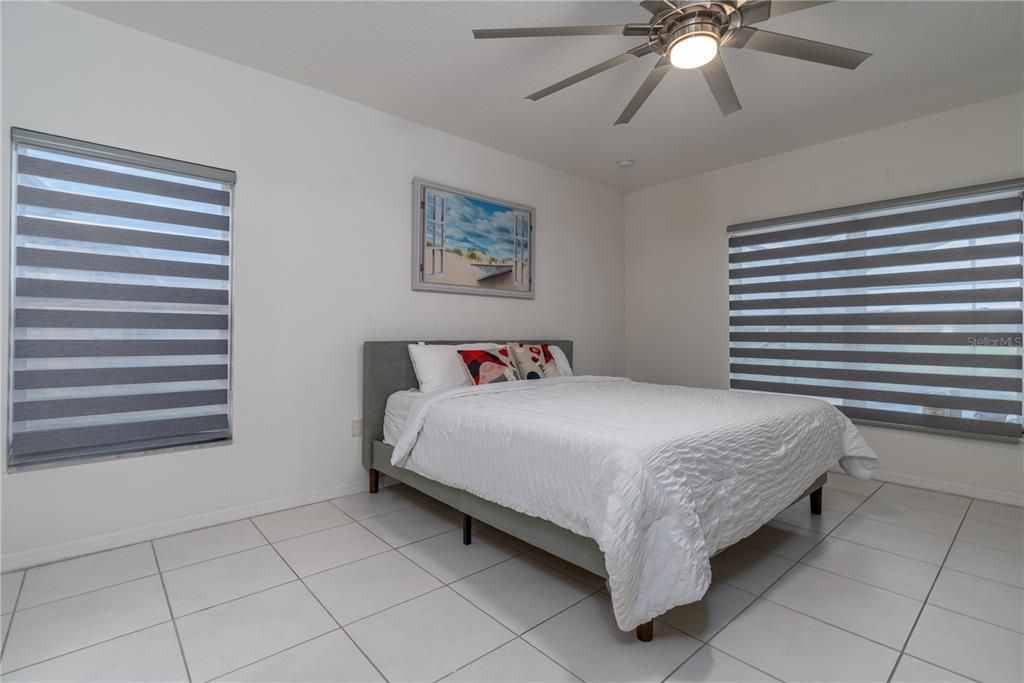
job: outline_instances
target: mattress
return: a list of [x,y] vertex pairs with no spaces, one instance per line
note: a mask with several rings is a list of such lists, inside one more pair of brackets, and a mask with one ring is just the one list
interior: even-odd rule
[[387,400],[384,418],[383,433],[383,443],[394,446],[398,441],[401,433],[410,412],[417,399],[424,394],[417,390],[404,390],[390,395]]
[[571,377],[495,384],[420,394],[409,409],[392,454],[392,464],[525,514],[538,517],[596,541],[604,556],[616,621],[626,631],[675,607],[700,600],[711,582],[710,556],[757,530],[786,507],[822,474],[837,463],[854,476],[868,479],[878,459],[850,421],[827,402],[800,397],[648,384],[613,377]]

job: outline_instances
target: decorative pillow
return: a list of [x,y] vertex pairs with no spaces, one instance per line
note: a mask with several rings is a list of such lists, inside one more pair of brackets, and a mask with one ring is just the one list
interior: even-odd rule
[[491,350],[476,349],[458,350],[463,362],[471,377],[474,384],[479,385],[517,380],[518,377],[509,357],[509,353],[507,347],[501,347]]
[[480,343],[457,345],[426,344],[420,343],[407,346],[417,379],[420,390],[425,393],[472,385],[471,380],[457,350],[462,349],[499,349],[500,345],[491,343]]
[[538,345],[511,343],[507,346],[511,351],[519,372],[520,378],[528,380],[559,376],[560,374],[548,352],[547,345]]

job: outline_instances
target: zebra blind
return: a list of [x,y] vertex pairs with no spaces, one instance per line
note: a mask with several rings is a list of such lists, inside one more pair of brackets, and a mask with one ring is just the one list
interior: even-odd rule
[[822,213],[729,227],[730,386],[735,389],[804,395],[830,401],[852,419],[909,427],[1010,438],[1021,437],[1022,383],[1022,180]]
[[14,467],[188,445],[229,439],[231,273],[230,264],[232,172],[12,128],[12,328],[8,410],[8,464]]

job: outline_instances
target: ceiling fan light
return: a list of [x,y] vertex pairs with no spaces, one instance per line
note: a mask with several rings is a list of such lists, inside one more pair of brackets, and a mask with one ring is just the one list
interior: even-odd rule
[[712,61],[718,53],[719,45],[717,37],[709,33],[691,33],[680,38],[669,48],[669,56],[672,66],[682,69],[693,69],[701,67]]

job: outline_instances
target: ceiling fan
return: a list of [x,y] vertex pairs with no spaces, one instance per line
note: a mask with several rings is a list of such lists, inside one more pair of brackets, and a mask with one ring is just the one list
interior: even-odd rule
[[570,36],[617,35],[645,37],[644,43],[527,96],[531,100],[538,100],[628,61],[654,53],[661,57],[616,121],[615,125],[629,123],[670,69],[700,69],[724,116],[742,108],[719,52],[722,47],[760,51],[852,70],[869,57],[870,53],[755,28],[753,24],[784,14],[827,3],[833,0],[716,0],[701,2],[681,0],[645,0],[639,4],[652,15],[648,22],[617,25],[484,29],[473,30],[475,39]]

